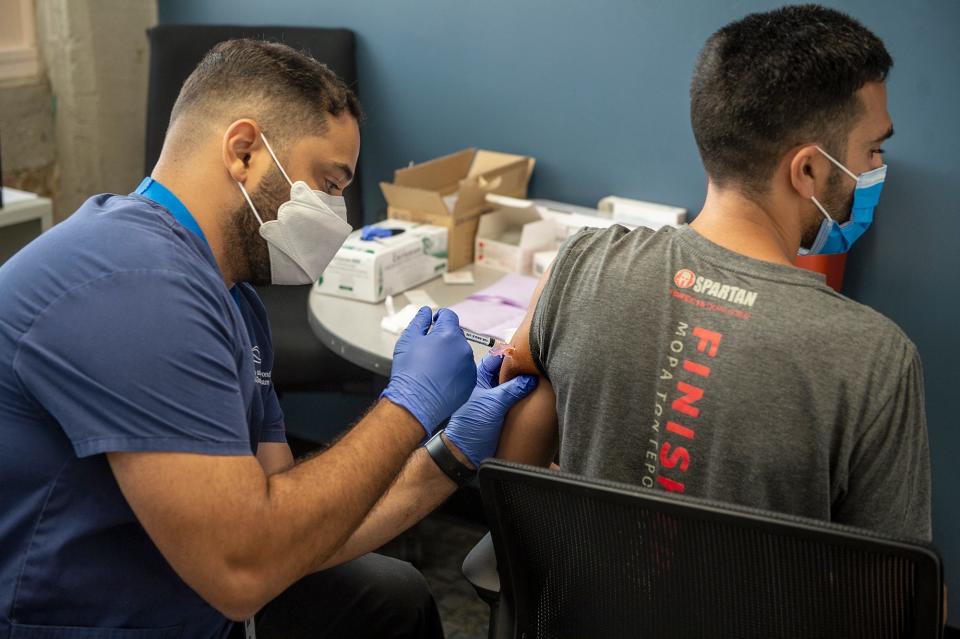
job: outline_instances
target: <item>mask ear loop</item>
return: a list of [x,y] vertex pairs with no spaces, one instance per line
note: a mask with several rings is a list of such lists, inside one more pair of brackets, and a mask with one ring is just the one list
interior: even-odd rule
[[[815,145],[815,148],[834,164],[844,172],[856,182],[860,182],[858,176],[854,174],[842,164],[818,145]],[[811,196],[811,199],[827,220],[835,222],[815,196]]]
[[845,167],[845,166],[820,147],[816,146],[815,148],[825,156],[838,167],[843,171],[856,182],[859,180],[858,176]]
[[832,219],[826,210],[814,195],[810,197],[813,202],[828,221],[834,222],[833,217]]
[[243,184],[237,181],[236,183],[240,189],[243,195],[258,221],[262,225],[264,224],[256,209]]
[[262,131],[261,131],[260,135],[268,151],[279,169],[284,177],[292,189],[293,183],[278,160],[270,144]]

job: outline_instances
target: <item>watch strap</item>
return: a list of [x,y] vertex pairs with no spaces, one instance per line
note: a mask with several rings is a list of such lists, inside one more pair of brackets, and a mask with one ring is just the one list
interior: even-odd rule
[[448,477],[459,487],[469,483],[476,474],[476,470],[465,465],[455,457],[441,437],[442,429],[431,437],[424,446],[430,456],[443,473]]

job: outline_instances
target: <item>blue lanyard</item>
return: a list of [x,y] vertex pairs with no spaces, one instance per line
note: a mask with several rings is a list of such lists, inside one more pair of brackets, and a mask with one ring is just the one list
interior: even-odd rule
[[143,179],[135,191],[136,194],[142,195],[163,207],[185,228],[193,233],[203,241],[209,249],[209,245],[201,228],[187,208],[175,195],[159,182],[148,176]]
[[[209,249],[209,244],[201,228],[187,208],[176,195],[159,182],[148,176],[143,179],[134,192],[152,201],[165,208],[179,224],[200,238]],[[235,286],[229,290],[239,309],[241,305],[239,289]]]

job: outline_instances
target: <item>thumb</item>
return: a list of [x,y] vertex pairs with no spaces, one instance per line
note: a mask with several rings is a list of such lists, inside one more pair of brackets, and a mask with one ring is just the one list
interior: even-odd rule
[[443,308],[437,311],[434,331],[447,332],[459,332],[459,318],[455,312],[447,308]]
[[432,323],[432,313],[429,307],[423,306],[425,307],[420,308],[408,326],[405,332],[412,332],[421,335],[426,335]]
[[493,389],[499,396],[501,401],[507,409],[511,408],[514,404],[531,392],[537,386],[537,377],[530,375],[521,375],[500,385]]
[[479,384],[485,388],[491,388],[497,385],[500,371],[503,361],[503,355],[496,356],[488,353],[481,361],[477,368],[478,372],[477,379]]

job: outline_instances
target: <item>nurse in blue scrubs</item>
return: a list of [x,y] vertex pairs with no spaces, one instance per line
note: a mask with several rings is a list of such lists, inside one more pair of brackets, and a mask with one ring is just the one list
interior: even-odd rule
[[209,53],[186,82],[175,106],[160,161],[131,195],[96,195],[0,268],[0,637],[134,639],[224,637],[241,620],[250,636],[441,636],[433,602],[418,575],[406,566],[364,555],[427,515],[494,450],[505,411],[530,390],[532,382],[524,377],[496,387],[497,360],[485,360],[478,370],[452,311],[423,309],[398,342],[391,379],[381,398],[349,433],[323,455],[295,464],[285,439],[284,421],[271,380],[273,361],[269,324],[253,284],[306,284],[317,278],[350,231],[341,195],[354,174],[359,150],[359,105],[350,90],[324,65],[283,45],[244,40],[224,42]]

